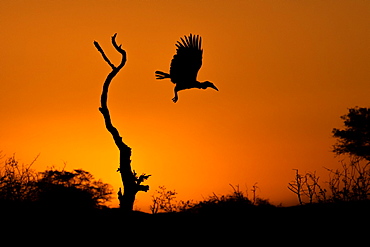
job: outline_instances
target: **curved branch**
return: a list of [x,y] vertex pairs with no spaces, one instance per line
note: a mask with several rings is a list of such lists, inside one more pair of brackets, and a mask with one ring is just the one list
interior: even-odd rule
[[104,118],[106,127],[111,134],[117,146],[121,150],[125,149],[130,152],[132,150],[123,142],[121,137],[118,131],[113,125],[111,119],[109,110],[107,106],[108,91],[110,84],[112,80],[116,75],[124,66],[126,62],[126,52],[121,47],[117,45],[116,40],[117,33],[112,36],[112,43],[115,48],[122,56],[120,64],[117,67],[112,64],[97,41],[94,41],[94,45],[101,54],[103,58],[112,69],[112,70],[108,75],[103,85],[103,88],[101,96],[101,106],[99,110],[102,114]]

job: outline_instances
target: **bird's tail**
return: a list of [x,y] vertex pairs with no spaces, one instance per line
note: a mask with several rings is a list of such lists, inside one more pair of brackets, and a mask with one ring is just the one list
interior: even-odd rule
[[155,71],[156,79],[161,79],[170,78],[170,75],[167,73],[165,73],[161,71]]

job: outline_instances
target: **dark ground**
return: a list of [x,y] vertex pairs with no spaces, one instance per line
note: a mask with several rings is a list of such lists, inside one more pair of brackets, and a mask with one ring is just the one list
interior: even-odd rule
[[176,240],[185,243],[194,244],[204,240],[207,246],[220,241],[237,242],[241,245],[249,245],[253,239],[260,245],[264,243],[274,243],[290,241],[296,245],[311,242],[316,245],[325,241],[331,242],[330,247],[335,242],[343,244],[347,242],[353,244],[357,241],[364,241],[362,245],[368,246],[370,233],[370,202],[356,203],[319,204],[289,207],[250,208],[243,210],[225,210],[197,213],[162,213],[154,215],[135,211],[128,215],[123,213],[118,209],[111,209],[84,211],[43,210],[27,208],[22,208],[3,209],[1,215],[1,234],[3,239],[10,236],[18,241],[45,241],[45,243],[58,243],[66,240],[73,236],[73,240],[67,240],[73,243],[81,239],[85,244],[90,241],[94,243],[99,239],[109,241],[116,239],[123,241],[131,239],[139,246],[166,243]]
[[369,246],[370,226],[370,202],[354,202],[350,203],[334,203],[287,207],[267,207],[230,210],[225,209],[199,213],[162,213],[154,215],[136,211],[129,214],[124,214],[118,209],[92,210],[88,211],[58,210],[45,210],[26,208],[9,208],[1,210],[1,235],[3,240],[10,236],[14,241],[30,243],[34,242],[54,245],[65,241],[74,246],[80,245],[85,246],[90,242],[96,247],[99,241],[105,241],[105,245],[111,241],[120,241],[122,246],[129,246],[125,241],[134,241],[136,246],[157,245],[180,245],[211,246],[215,244],[230,246],[235,244],[245,246],[255,243],[264,246],[268,243],[291,243],[295,245],[317,245],[321,246],[325,243],[331,246],[336,244],[356,246],[358,242],[365,246]]

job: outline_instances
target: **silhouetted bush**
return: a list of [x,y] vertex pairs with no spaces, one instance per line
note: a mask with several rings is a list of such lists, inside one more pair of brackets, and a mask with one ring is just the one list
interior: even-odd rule
[[33,164],[37,158],[28,165],[20,164],[16,159],[14,154],[12,157],[6,158],[3,164],[0,168],[0,201],[2,205],[6,204],[10,205],[18,204],[24,202],[28,202],[37,200],[37,183],[39,175],[35,170],[31,169]]
[[108,184],[95,180],[93,176],[88,172],[80,169],[76,169],[70,172],[64,170],[60,171],[55,169],[49,169],[43,172],[37,172],[31,168],[36,159],[28,165],[19,164],[14,155],[6,159],[0,169],[0,206],[5,207],[22,206],[27,206],[54,208],[100,208],[111,199],[112,187]]
[[297,195],[299,204],[329,202],[343,202],[364,201],[370,199],[370,108],[350,108],[348,114],[341,116],[341,119],[344,120],[344,130],[333,128],[333,137],[337,138],[337,142],[333,147],[332,151],[338,155],[348,155],[347,161],[341,159],[341,168],[337,169],[332,169],[326,168],[329,173],[329,181],[326,182],[327,186],[319,185],[319,176],[316,176],[316,172],[303,174],[299,174],[297,168],[295,178],[292,182],[288,184],[288,189]]
[[307,172],[304,174],[299,173],[298,169],[294,169],[296,173],[295,178],[292,182],[288,183],[288,189],[297,195],[298,200],[301,205],[305,204],[307,200],[309,203],[318,202],[325,202],[327,199],[326,194],[327,190],[321,187],[318,182],[320,177],[316,175],[316,172]]
[[341,161],[341,169],[337,169],[335,170],[326,168],[329,172],[330,177],[328,182],[330,194],[330,200],[334,202],[343,201],[362,201],[370,199],[370,161],[367,160],[361,157],[351,156],[349,162]]
[[298,170],[295,170],[296,172],[295,180],[288,184],[288,189],[297,195],[300,204],[315,203],[342,202],[359,201],[370,200],[370,162],[364,158],[353,156],[352,155],[346,163],[343,159],[341,162],[341,168],[337,169],[326,169],[329,173],[329,181],[324,182],[327,185],[319,185],[319,178],[316,174],[316,172],[308,172],[305,174],[299,174]]
[[150,209],[153,215],[160,212],[164,212],[168,213],[173,212],[179,212],[184,211],[188,209],[193,206],[193,200],[183,201],[182,200],[178,201],[176,200],[176,196],[177,192],[175,190],[171,191],[166,189],[165,186],[159,186],[159,189],[155,191],[155,193],[152,197],[152,205],[150,205]]
[[223,195],[219,196],[214,193],[205,200],[198,202],[193,202],[192,200],[184,201],[176,201],[176,192],[168,190],[163,186],[160,186],[159,188],[153,196],[153,203],[150,207],[153,214],[160,212],[179,212],[208,214],[219,213],[223,214],[247,212],[250,208],[275,207],[266,199],[262,199],[256,195],[257,187],[255,183],[252,190],[253,194],[253,200],[251,200],[239,189],[239,185],[235,187],[230,185],[233,189],[232,194]]
[[38,180],[37,185],[39,195],[38,199],[41,204],[53,207],[88,208],[99,208],[103,206],[105,202],[109,201],[111,199],[112,189],[110,185],[99,181],[95,181],[92,175],[88,172],[80,169],[76,169],[71,172],[62,170],[62,171],[50,169],[40,173],[42,177]]
[[193,205],[188,211],[195,213],[202,213],[211,214],[209,213],[233,214],[248,213],[248,209],[251,209],[265,207],[274,208],[272,207],[276,207],[270,203],[267,199],[263,199],[257,196],[256,195],[256,184],[252,188],[253,196],[253,201],[249,199],[247,195],[243,194],[245,193],[239,189],[239,186],[233,187],[235,186],[229,185],[233,188],[233,192],[230,194],[218,196],[215,193],[207,199],[204,200]]

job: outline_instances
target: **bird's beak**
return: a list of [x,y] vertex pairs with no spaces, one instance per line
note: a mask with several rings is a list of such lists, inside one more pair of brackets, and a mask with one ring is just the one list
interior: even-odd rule
[[217,91],[219,91],[217,87],[214,85],[209,86]]

